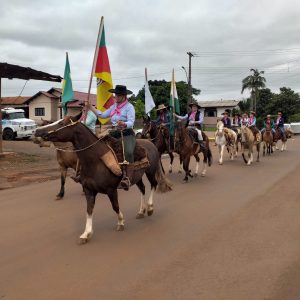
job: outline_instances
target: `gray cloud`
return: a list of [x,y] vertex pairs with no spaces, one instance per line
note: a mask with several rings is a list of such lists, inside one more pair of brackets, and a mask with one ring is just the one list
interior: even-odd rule
[[[92,62],[98,28],[101,15],[105,16],[106,39],[114,83],[124,83],[137,92],[144,84],[144,68],[148,67],[149,79],[163,79],[170,80],[172,68],[176,68],[176,80],[187,80],[181,66],[187,67],[188,60],[187,51],[193,51],[199,55],[192,59],[192,84],[203,91],[199,99],[241,99],[241,80],[248,75],[250,67],[266,71],[267,86],[276,91],[284,84],[300,92],[300,43],[298,38],[300,30],[298,19],[300,4],[297,0],[282,1],[254,0],[238,1],[234,0],[224,1],[220,0],[164,1],[137,1],[129,0],[125,2],[120,0],[112,1],[103,0],[99,1],[70,1],[6,0],[0,2],[0,47],[1,61],[28,66],[55,74],[63,74],[65,59],[65,51],[69,52],[74,89],[86,91]],[[3,94],[12,96],[19,93],[25,82],[13,80],[3,82]],[[50,88],[54,83],[28,82],[22,95],[30,95],[41,89]]]

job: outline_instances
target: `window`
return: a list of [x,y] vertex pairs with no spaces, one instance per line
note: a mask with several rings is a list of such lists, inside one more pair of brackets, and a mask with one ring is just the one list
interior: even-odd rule
[[35,108],[35,116],[45,116],[45,108]]
[[208,117],[215,117],[217,116],[217,112],[216,108],[205,108],[205,116]]

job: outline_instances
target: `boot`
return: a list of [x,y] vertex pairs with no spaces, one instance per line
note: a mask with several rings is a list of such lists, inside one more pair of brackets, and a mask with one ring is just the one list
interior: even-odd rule
[[128,191],[131,184],[129,177],[127,175],[127,166],[122,166],[122,171],[123,175],[122,179],[119,184],[118,189],[125,189],[123,190]]

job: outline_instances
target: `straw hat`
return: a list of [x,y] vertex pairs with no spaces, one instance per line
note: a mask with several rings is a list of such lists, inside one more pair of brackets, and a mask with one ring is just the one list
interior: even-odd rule
[[157,111],[165,109],[168,109],[168,107],[167,107],[163,104],[159,104],[157,110],[156,108]]

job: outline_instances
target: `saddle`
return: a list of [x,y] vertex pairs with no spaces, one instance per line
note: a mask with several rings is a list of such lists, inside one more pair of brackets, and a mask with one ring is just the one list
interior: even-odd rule
[[193,141],[193,143],[198,144],[199,144],[200,141],[198,139],[198,132],[193,128],[187,128],[188,132],[188,133],[192,139]]
[[[122,174],[120,165],[122,165],[124,160],[122,142],[118,139],[115,138],[109,135],[103,136],[103,140],[110,150],[103,156],[101,158],[106,165],[111,169],[114,174],[118,175]],[[149,165],[149,161],[147,157],[147,153],[145,148],[143,147],[137,142],[134,151],[134,163],[127,164],[127,168],[134,170],[139,170],[147,168]],[[119,174],[116,174],[115,170],[120,170],[116,172]]]

